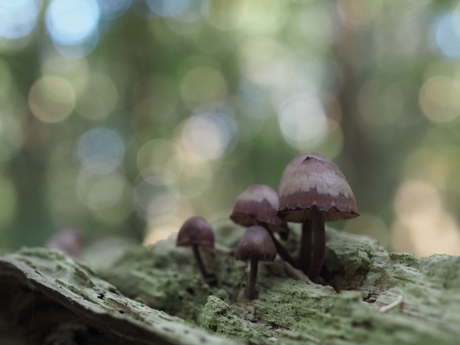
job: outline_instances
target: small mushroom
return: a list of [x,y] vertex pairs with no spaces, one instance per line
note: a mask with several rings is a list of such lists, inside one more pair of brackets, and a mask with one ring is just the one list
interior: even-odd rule
[[244,294],[246,298],[251,300],[256,298],[257,293],[255,289],[255,285],[257,276],[258,264],[259,261],[274,261],[277,252],[271,237],[266,229],[260,226],[253,226],[248,228],[239,243],[236,249],[235,256],[235,260],[250,260],[250,270],[246,286],[245,287]]
[[62,251],[73,258],[80,259],[83,246],[83,236],[80,230],[73,228],[68,228],[60,231],[51,237],[46,243],[46,247],[58,249]]
[[287,235],[288,230],[286,222],[277,217],[277,212],[279,208],[279,198],[276,192],[270,186],[261,184],[255,184],[249,186],[243,193],[239,195],[235,202],[234,208],[230,218],[236,223],[246,227],[258,225],[262,226],[267,229],[274,243],[278,253],[283,260],[295,267],[294,261],[290,255],[274,236],[273,232]]
[[[354,195],[345,177],[335,165],[328,159],[319,159],[310,154],[305,159],[291,175],[290,180],[285,186],[280,197],[280,209],[277,216],[287,221],[303,223],[301,245],[299,257],[299,266],[313,282],[318,276],[325,256],[325,239],[324,222],[353,218],[359,216]],[[303,235],[311,230],[313,234],[313,248],[312,253],[308,252],[308,235]],[[304,263],[311,254],[311,263],[309,267]]]
[[192,248],[195,259],[204,280],[207,284],[215,283],[216,279],[214,275],[208,273],[206,270],[199,251],[199,246],[203,247],[214,248],[215,239],[212,228],[208,222],[202,217],[198,216],[194,216],[185,221],[179,231],[176,243],[177,246],[191,246]]

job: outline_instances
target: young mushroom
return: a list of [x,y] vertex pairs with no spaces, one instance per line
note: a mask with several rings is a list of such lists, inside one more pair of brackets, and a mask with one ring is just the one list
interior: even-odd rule
[[77,259],[81,259],[81,254],[83,247],[83,235],[81,231],[77,229],[73,228],[68,228],[60,231],[54,235],[46,242],[45,246],[49,248],[53,248],[58,249],[70,256]]
[[239,243],[236,249],[235,256],[235,260],[250,260],[250,270],[246,286],[245,287],[244,294],[246,298],[251,300],[256,298],[257,294],[255,287],[259,261],[274,261],[277,253],[276,249],[271,237],[266,229],[260,226],[253,226],[248,228]]
[[279,198],[276,192],[270,186],[261,184],[250,185],[236,200],[230,218],[236,223],[246,227],[258,225],[262,226],[267,229],[273,241],[277,251],[283,260],[295,267],[294,261],[290,255],[274,236],[272,232],[277,232],[281,234],[287,235],[288,230],[286,222],[277,217],[277,212],[279,208]]
[[309,154],[296,170],[291,174],[290,181],[286,184],[280,197],[280,209],[278,214],[283,220],[303,223],[302,233],[309,231],[310,225],[313,235],[313,248],[311,256],[311,263],[308,268],[302,260],[310,255],[306,250],[306,246],[303,240],[309,236],[302,236],[300,254],[299,268],[303,270],[311,280],[315,281],[319,274],[325,256],[325,239],[324,222],[353,218],[359,216],[354,195],[345,177],[335,165],[329,160],[319,159]]
[[204,282],[210,284],[215,283],[216,279],[214,275],[208,273],[206,270],[199,251],[199,246],[203,247],[214,248],[214,244],[215,242],[213,230],[209,223],[203,218],[199,216],[194,216],[185,221],[179,231],[176,243],[177,246],[191,246],[192,248],[195,259],[203,278]]

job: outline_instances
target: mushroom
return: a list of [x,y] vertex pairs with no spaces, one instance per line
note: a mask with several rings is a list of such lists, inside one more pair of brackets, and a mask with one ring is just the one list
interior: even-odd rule
[[[359,216],[354,195],[346,179],[334,163],[327,159],[320,159],[308,153],[306,159],[290,174],[290,180],[285,186],[280,197],[280,209],[277,216],[287,221],[303,223],[301,243],[299,258],[299,267],[313,282],[318,276],[325,256],[325,239],[324,222],[353,218]],[[309,232],[311,228],[313,236],[313,248],[312,254],[308,248]],[[308,268],[308,258],[311,254],[311,263]]]
[[307,157],[311,157],[316,158],[320,160],[327,161],[332,163],[332,161],[328,158],[322,154],[317,152],[307,152],[299,154],[287,165],[282,174],[278,190],[278,194],[281,196],[283,191],[285,187],[289,182],[292,174],[302,163]]
[[191,246],[192,248],[195,259],[201,273],[204,281],[209,284],[214,283],[216,279],[214,275],[208,273],[206,270],[200,255],[198,247],[201,246],[203,247],[214,248],[214,242],[215,242],[213,230],[209,223],[202,217],[198,216],[194,216],[185,221],[179,231],[176,243],[177,246]]
[[[299,253],[299,261],[300,265],[298,266],[306,275],[311,262],[311,257],[313,237],[312,229],[310,220],[305,220],[303,223],[301,237],[301,249]],[[281,177],[279,186],[278,191],[279,196],[281,196],[285,187],[290,181],[292,175],[295,171],[302,163],[308,156],[316,158],[320,160],[327,161],[332,163],[332,161],[321,153],[313,152],[305,152],[297,155],[286,167],[283,172]]]
[[294,261],[290,255],[274,236],[272,232],[277,232],[281,234],[287,234],[289,230],[287,226],[286,222],[277,217],[277,212],[279,208],[279,198],[276,192],[270,186],[261,184],[255,184],[249,186],[243,193],[239,195],[235,202],[234,208],[230,218],[236,223],[246,227],[258,225],[262,226],[267,229],[273,241],[277,251],[283,260],[295,267]]
[[73,228],[68,228],[60,231],[54,235],[46,242],[45,246],[49,248],[53,248],[58,249],[62,251],[73,258],[80,259],[83,246],[83,235],[80,230]]
[[255,289],[255,285],[257,276],[258,265],[258,261],[274,261],[277,253],[275,246],[269,233],[266,229],[260,226],[253,226],[248,228],[239,243],[236,249],[235,256],[235,260],[250,260],[250,270],[246,286],[245,287],[244,294],[246,298],[251,300],[256,298],[257,293]]

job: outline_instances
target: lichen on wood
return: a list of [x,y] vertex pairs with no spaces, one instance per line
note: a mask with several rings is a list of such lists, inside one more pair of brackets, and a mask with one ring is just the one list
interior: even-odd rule
[[76,262],[59,251],[45,248],[26,248],[14,254],[8,254],[0,257],[0,316],[0,343],[20,345],[93,344],[110,344],[114,345],[135,344],[160,344],[169,345],[209,343],[224,345],[235,345],[234,342],[214,336],[178,318],[148,307],[144,304],[125,297],[114,286],[98,277],[86,264]]
[[[302,274],[280,260],[261,264],[257,286],[259,298],[253,301],[246,300],[242,294],[248,271],[248,264],[233,260],[233,251],[244,230],[224,220],[214,224],[218,248],[212,253],[208,253],[206,261],[219,280],[217,286],[210,287],[200,281],[199,273],[195,268],[190,251],[174,247],[174,237],[162,242],[145,251],[140,261],[138,251],[131,252],[103,276],[132,297],[139,297],[152,307],[163,307],[165,311],[197,324],[210,332],[255,344],[302,344],[307,343],[336,344],[354,344],[359,343],[378,344],[457,344],[460,336],[460,257],[444,255],[435,255],[428,258],[418,258],[408,253],[389,253],[370,237],[353,235],[327,228],[327,255],[322,272],[323,284],[313,284],[302,278]],[[296,226],[289,247],[295,247],[300,229]],[[134,282],[125,289],[123,283],[140,277],[142,283],[133,288]]]
[[[217,276],[217,284],[210,286],[203,283],[194,261],[190,248],[176,248],[174,236],[149,248],[142,247],[132,248],[113,266],[96,273],[83,264],[75,262],[56,251],[41,249],[29,249],[0,258],[0,277],[19,280],[21,285],[47,295],[57,303],[78,315],[84,315],[107,333],[127,341],[132,341],[134,329],[141,329],[144,336],[161,340],[171,344],[200,344],[204,336],[210,343],[287,344],[458,344],[460,337],[460,256],[434,255],[428,258],[419,258],[409,253],[389,253],[370,238],[327,229],[327,246],[326,259],[321,274],[322,284],[312,284],[304,275],[279,259],[272,263],[261,263],[257,280],[258,299],[249,301],[244,298],[243,291],[248,272],[248,263],[233,260],[233,251],[244,230],[225,220],[213,224],[216,234],[217,248],[211,252],[203,251],[203,257],[208,269]],[[295,228],[286,246],[292,251],[297,247],[299,228]],[[105,324],[99,320],[100,315],[106,315]],[[118,325],[115,330],[111,330],[112,322]],[[52,286],[52,292],[42,286]]]

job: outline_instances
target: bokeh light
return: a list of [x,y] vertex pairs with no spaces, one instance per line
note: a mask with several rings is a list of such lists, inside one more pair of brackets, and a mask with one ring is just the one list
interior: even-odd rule
[[293,147],[301,151],[308,151],[315,147],[323,141],[327,132],[328,124],[326,116],[322,105],[318,99],[312,96],[298,95],[288,99],[281,107],[278,116],[280,127],[285,140]]
[[[343,131],[341,127],[337,121],[327,118],[327,132],[325,136],[318,146],[309,149],[321,152],[331,159],[336,158],[341,152],[343,148],[344,142],[344,136]],[[298,151],[305,151],[305,149],[301,149],[303,150]]]
[[124,142],[118,133],[108,128],[94,128],[84,133],[80,138],[76,147],[76,153],[83,168],[87,171],[94,174],[103,175],[114,172],[120,165],[124,156],[125,148]]
[[82,171],[77,181],[77,190],[82,201],[90,208],[94,210],[106,209],[112,206],[123,196],[123,192],[127,185],[127,183],[123,177],[118,173],[114,173],[103,175],[98,175],[90,174],[84,171]]
[[179,209],[179,204],[180,192],[173,176],[164,170],[164,172],[152,170],[149,176],[141,180],[134,188],[134,201],[137,212],[151,224],[157,224],[166,222],[173,218]]
[[235,127],[234,120],[225,115],[217,113],[218,114],[209,113],[205,114],[194,115],[189,118],[185,124],[183,130],[182,138],[185,148],[194,155],[203,159],[215,159],[223,157],[229,145],[235,134],[234,129]]
[[265,38],[260,40],[251,40],[241,48],[242,72],[245,77],[253,83],[265,86],[276,86],[281,80],[280,75],[283,71],[280,62],[281,57],[285,54],[283,47],[277,41]]
[[443,207],[441,197],[434,185],[421,180],[408,180],[401,185],[397,193],[395,200],[395,211],[398,217],[393,230],[393,245],[397,251],[410,251],[420,256],[427,256],[437,253],[456,255],[460,255],[460,234],[458,225],[456,221]]
[[[230,1],[226,0],[204,0],[203,4],[204,11],[209,24],[216,28],[220,30],[233,30],[239,27],[241,20],[238,14],[243,4],[243,1],[239,0]],[[225,10],[221,9],[225,8]]]
[[47,30],[57,49],[63,55],[78,58],[86,55],[96,46],[98,39],[98,25],[100,17],[100,11],[99,6],[96,0],[76,0],[72,1],[60,0],[52,0],[47,9],[45,18]]
[[70,58],[63,56],[52,50],[44,54],[41,69],[42,75],[47,75],[58,76],[63,78],[71,84],[75,91],[77,98],[83,93],[90,77],[89,66],[87,60],[83,58],[77,59]]
[[258,34],[268,34],[278,32],[284,25],[289,18],[290,10],[289,3],[283,0],[273,0],[269,2],[262,0],[255,0],[251,1],[242,1],[239,10],[238,16],[241,22],[241,26],[246,30]]
[[436,76],[426,81],[421,88],[419,99],[420,105],[424,113],[431,121],[440,123],[454,120],[460,113],[460,81],[446,76]]
[[332,7],[334,5],[318,2],[312,2],[302,7],[297,19],[300,32],[307,44],[321,50],[326,49],[334,43],[339,27],[335,12]]
[[440,16],[438,20],[434,24],[433,31],[434,29],[434,39],[437,46],[441,53],[445,56],[452,59],[460,59],[460,10],[456,11],[448,12]]
[[104,19],[113,19],[118,17],[122,15],[132,4],[132,0],[98,0],[99,7],[101,15]]
[[0,38],[13,39],[18,39],[30,34],[32,32],[36,25],[40,8],[37,0],[19,0],[15,1],[0,1]]
[[45,76],[35,82],[30,89],[29,96],[29,105],[34,115],[40,120],[46,123],[55,123],[63,121],[71,114],[74,109],[76,98],[75,91],[71,84],[66,80],[60,77],[54,76]]
[[46,20],[47,28],[52,38],[56,43],[66,45],[75,45],[83,43],[88,38],[95,33],[100,15],[98,3],[94,0],[76,0],[72,1],[58,0],[53,0],[48,7],[46,15]]
[[[388,247],[428,255],[436,251],[454,253],[458,243],[460,188],[460,126],[460,5],[454,1],[438,2],[430,0],[386,1],[349,0],[345,1],[225,0],[20,0],[0,2],[0,166],[2,171],[0,201],[3,206],[9,197],[14,203],[0,215],[0,232],[6,246],[39,245],[51,231],[76,225],[89,237],[128,235],[140,242],[144,233],[150,244],[176,231],[187,217],[200,214],[209,220],[227,218],[236,197],[250,184],[261,183],[276,186],[285,165],[299,152],[319,151],[338,163],[353,188],[362,216],[355,220],[331,225],[355,233],[369,234]],[[433,229],[442,229],[435,237]]]
[[140,173],[148,173],[143,177],[148,177],[151,170],[158,168],[165,170],[173,174],[177,178],[183,170],[184,162],[183,154],[177,145],[172,141],[164,139],[155,139],[148,142],[141,147],[138,153],[137,160],[137,166]]
[[125,177],[118,173],[112,173],[104,175],[97,175],[81,171],[78,177],[76,186],[79,198],[96,218],[105,223],[110,224],[118,223],[126,219],[132,213],[132,189]]
[[390,237],[389,232],[383,220],[375,215],[366,214],[362,214],[357,218],[346,222],[344,229],[344,231],[355,234],[362,235],[366,235],[378,240],[381,246],[388,246]]
[[159,241],[163,240],[167,238],[178,231],[184,222],[189,218],[195,215],[193,208],[189,202],[185,200],[180,200],[178,211],[175,216],[168,221],[162,222],[161,224],[151,223],[148,226],[146,235],[143,243],[148,246],[152,245]]
[[147,0],[147,3],[150,9],[156,14],[163,17],[175,17],[183,13],[190,5],[193,1],[199,2],[199,0]]
[[178,181],[178,186],[180,189],[181,194],[181,198],[188,199],[194,199],[200,197],[210,186],[213,180],[214,172],[210,164],[206,161],[197,161],[193,159],[186,159],[182,172],[179,176]]

